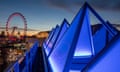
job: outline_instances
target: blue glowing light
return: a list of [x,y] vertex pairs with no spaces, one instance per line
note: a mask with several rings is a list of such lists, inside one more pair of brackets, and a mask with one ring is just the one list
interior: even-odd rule
[[[74,55],[76,59],[77,58],[87,57],[91,57],[91,55],[92,55],[90,51],[78,49],[81,51],[76,51]],[[80,53],[79,54],[79,52],[80,52]]]
[[68,72],[82,72],[79,70],[71,70]]

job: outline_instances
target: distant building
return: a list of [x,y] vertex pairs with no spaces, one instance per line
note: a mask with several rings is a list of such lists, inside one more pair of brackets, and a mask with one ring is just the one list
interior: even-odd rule
[[49,31],[41,31],[43,32],[39,32],[36,36],[38,38],[47,38],[49,33]]
[[35,35],[35,36],[40,39],[40,46],[42,46],[42,44],[47,37],[48,37],[49,33],[49,31],[43,31],[38,33]]

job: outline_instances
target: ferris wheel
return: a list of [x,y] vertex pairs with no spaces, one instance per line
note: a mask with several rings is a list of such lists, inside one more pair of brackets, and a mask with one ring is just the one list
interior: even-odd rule
[[[17,12],[16,12],[12,14],[8,17],[8,19],[6,23],[6,32],[8,37],[13,36],[16,29],[18,29],[18,26],[12,26],[12,28],[10,23],[13,17],[18,16],[21,18],[24,24],[23,27],[23,35],[24,39],[27,33],[27,23],[26,19],[21,13]],[[10,28],[14,29],[10,32]],[[19,32],[18,31],[18,33],[19,33]]]

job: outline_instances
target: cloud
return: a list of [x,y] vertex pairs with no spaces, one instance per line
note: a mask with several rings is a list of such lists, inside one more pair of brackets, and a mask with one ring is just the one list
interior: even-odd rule
[[74,5],[71,3],[73,1],[65,0],[46,0],[47,5],[53,7],[57,8],[61,8],[62,9],[73,13],[74,12],[72,8],[70,8]]
[[74,12],[74,11],[73,7],[74,9],[77,5],[77,7],[81,7],[85,2],[87,2],[93,7],[98,9],[109,10],[119,10],[120,12],[120,0],[46,0],[47,4],[50,6],[54,7],[61,8],[68,11]]
[[100,0],[92,1],[94,0],[90,1],[92,0],[88,1],[88,3],[91,3],[89,4],[98,9],[109,10],[120,10],[120,0]]

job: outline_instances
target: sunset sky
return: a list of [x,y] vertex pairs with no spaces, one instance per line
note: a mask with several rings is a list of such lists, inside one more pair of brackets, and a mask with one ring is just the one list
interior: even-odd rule
[[[70,23],[81,7],[85,2],[86,1],[100,14],[100,16],[106,20],[109,20],[111,23],[120,24],[120,0],[89,0],[0,0],[0,26],[5,27],[6,22],[8,18],[11,14],[15,12],[19,12],[23,14],[27,20],[28,28],[33,29],[39,30],[40,31],[44,31],[52,29],[53,26],[54,28],[57,24],[61,24],[64,18],[66,18],[68,21]],[[13,26],[24,27],[23,22],[21,18],[16,16],[17,17],[13,17],[10,22],[12,24],[9,26]],[[94,24],[94,19],[93,22]]]

